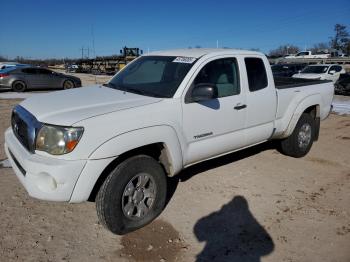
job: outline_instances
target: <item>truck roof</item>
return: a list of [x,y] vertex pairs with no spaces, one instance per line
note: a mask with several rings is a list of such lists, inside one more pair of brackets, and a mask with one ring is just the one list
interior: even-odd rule
[[217,54],[217,55],[224,54],[231,54],[235,55],[242,54],[249,55],[247,54],[257,55],[261,55],[263,54],[258,52],[245,50],[235,49],[231,49],[227,48],[223,49],[219,48],[189,48],[187,49],[177,49],[171,50],[155,51],[145,55],[167,56],[178,56],[191,57],[198,58],[208,54],[214,55]]

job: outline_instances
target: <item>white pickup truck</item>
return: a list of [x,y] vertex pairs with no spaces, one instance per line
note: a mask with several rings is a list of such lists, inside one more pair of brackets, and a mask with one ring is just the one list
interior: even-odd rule
[[314,141],[318,139],[320,121],[326,118],[330,112],[334,89],[332,82],[288,78],[274,79],[267,58],[261,53],[249,51],[225,49],[185,49],[150,53],[136,59],[103,85],[88,87],[32,96],[15,107],[12,114],[12,126],[5,132],[5,151],[16,174],[32,198],[55,201],[64,201],[75,203],[95,199],[98,216],[102,224],[116,234],[124,234],[144,226],[160,214],[165,205],[167,192],[167,178],[178,174],[182,169],[199,162],[235,151],[273,139],[279,140],[282,153],[294,157],[301,157],[308,153]]
[[331,56],[331,54],[324,53],[320,53],[312,54],[312,52],[310,51],[303,51],[293,55],[289,55],[284,58],[291,59],[297,59],[302,58],[306,59],[313,58],[319,58],[323,59],[330,58]]

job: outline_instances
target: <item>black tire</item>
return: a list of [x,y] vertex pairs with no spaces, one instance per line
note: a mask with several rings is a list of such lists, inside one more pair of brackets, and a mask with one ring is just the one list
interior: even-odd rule
[[[152,221],[161,213],[165,206],[167,191],[167,180],[166,175],[162,167],[156,160],[149,156],[143,155],[139,155],[130,158],[119,164],[108,176],[98,192],[96,199],[96,209],[99,220],[107,229],[116,234],[122,235],[140,228],[146,225]],[[143,192],[150,191],[151,184],[155,188],[153,198],[145,198],[146,194],[141,193],[137,185],[142,183],[142,179],[138,180],[138,176],[145,176],[149,178],[149,182],[145,183],[145,191],[141,190]],[[138,205],[150,208],[143,215],[138,216],[139,210]],[[130,184],[134,191],[130,194]],[[130,213],[126,210],[132,210]],[[149,188],[147,188],[147,183]]]
[[303,113],[298,121],[296,126],[292,134],[287,138],[281,141],[280,148],[282,153],[286,155],[298,158],[305,156],[310,150],[312,146],[314,140],[315,134],[315,121],[313,117],[309,114]]
[[71,80],[65,80],[63,84],[63,89],[67,90],[65,89],[70,89],[75,88],[75,85],[73,81]]
[[22,81],[15,81],[12,85],[12,90],[15,92],[24,92],[26,89],[26,84]]

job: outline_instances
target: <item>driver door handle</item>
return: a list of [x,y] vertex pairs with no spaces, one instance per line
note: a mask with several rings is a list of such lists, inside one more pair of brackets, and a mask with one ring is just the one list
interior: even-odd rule
[[237,105],[233,108],[236,110],[240,110],[245,108],[248,106],[245,104],[241,105]]

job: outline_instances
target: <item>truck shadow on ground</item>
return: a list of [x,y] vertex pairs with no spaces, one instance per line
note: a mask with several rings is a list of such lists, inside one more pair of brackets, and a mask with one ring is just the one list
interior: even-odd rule
[[225,205],[218,211],[212,213],[207,216],[200,219],[194,226],[194,233],[199,242],[206,242],[204,249],[197,256],[196,261],[200,262],[205,261],[243,261],[256,262],[261,261],[261,257],[270,254],[274,249],[274,244],[269,234],[259,223],[254,217],[250,211],[247,201],[243,196],[235,196],[229,203]]
[[168,204],[175,192],[179,182],[185,182],[190,179],[194,176],[203,172],[241,160],[260,153],[267,150],[279,150],[278,142],[274,141],[264,143],[242,150],[229,154],[220,157],[205,161],[189,167],[180,172],[179,174],[174,177],[168,178],[168,192],[167,199],[166,203]]

